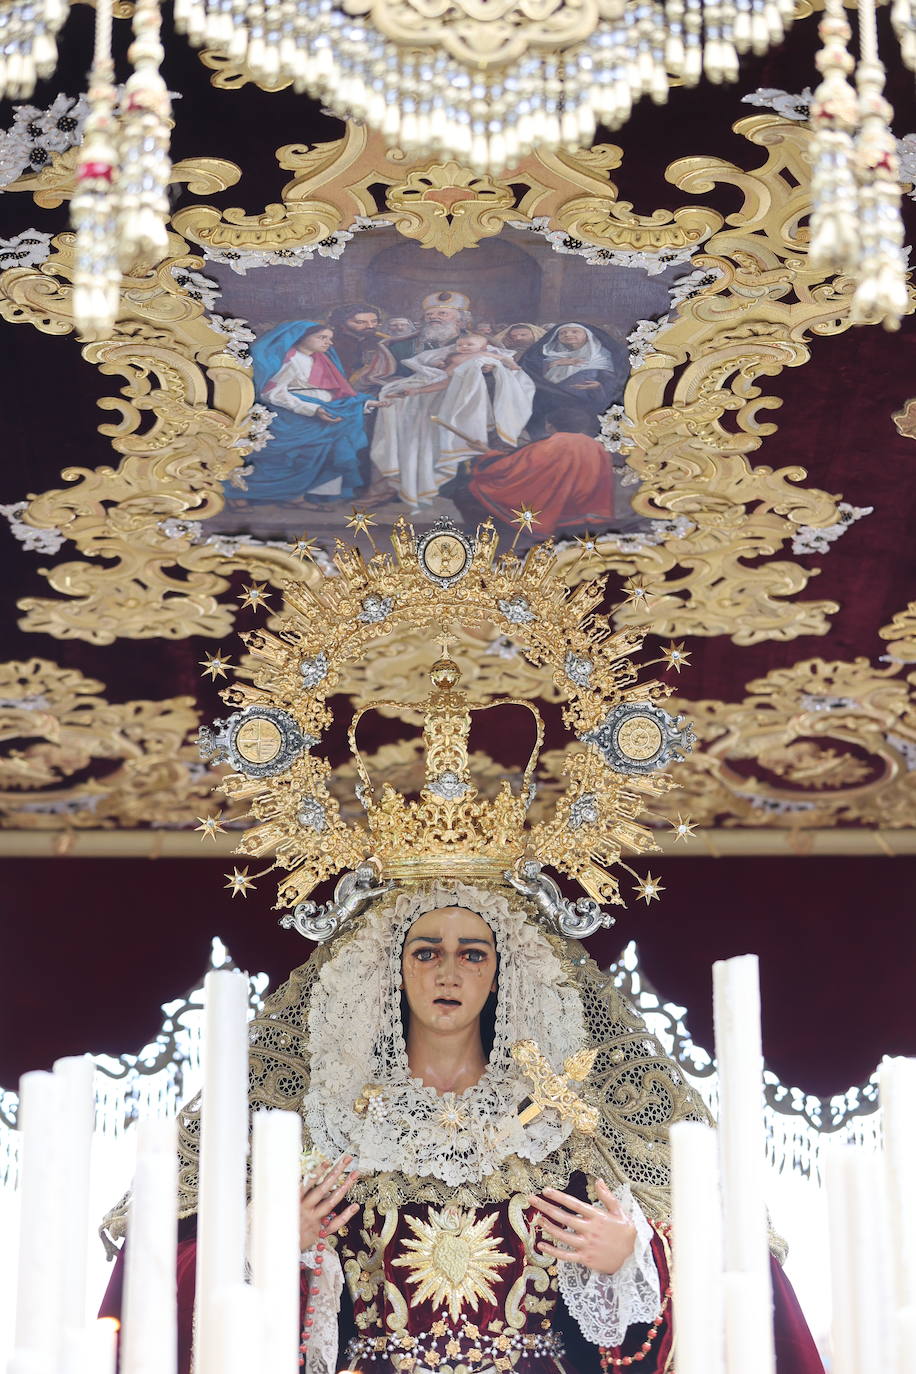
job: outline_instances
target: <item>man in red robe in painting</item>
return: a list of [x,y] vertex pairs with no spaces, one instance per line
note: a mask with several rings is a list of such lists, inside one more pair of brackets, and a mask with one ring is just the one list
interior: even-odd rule
[[514,512],[525,506],[539,513],[532,529],[538,538],[549,538],[565,529],[594,524],[607,525],[615,516],[613,459],[608,449],[587,433],[588,421],[574,406],[552,410],[545,419],[546,436],[509,452],[491,451],[471,460],[467,476],[467,490],[479,505],[506,523],[512,521]]

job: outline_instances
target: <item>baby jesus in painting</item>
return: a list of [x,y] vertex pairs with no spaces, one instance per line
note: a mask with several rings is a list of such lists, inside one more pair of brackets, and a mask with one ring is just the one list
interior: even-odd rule
[[397,383],[392,384],[388,390],[389,396],[395,396],[401,391],[417,394],[425,394],[445,390],[456,370],[474,361],[482,361],[481,372],[493,372],[497,366],[516,372],[520,370],[512,358],[506,351],[493,346],[485,335],[470,333],[461,336],[449,349],[438,349],[417,356],[415,362],[423,365],[421,370],[417,368],[418,373],[428,375],[431,370],[441,373],[440,377],[418,386],[409,381],[404,383],[402,387]]
[[441,484],[453,477],[458,464],[483,449],[490,449],[495,441],[514,448],[531,415],[535,389],[535,382],[515,363],[511,353],[492,344],[484,335],[469,332],[447,346],[425,350],[404,362],[412,375],[398,377],[383,385],[379,394],[379,411],[371,446],[371,459],[379,478],[398,488],[399,498],[415,510],[432,503]]

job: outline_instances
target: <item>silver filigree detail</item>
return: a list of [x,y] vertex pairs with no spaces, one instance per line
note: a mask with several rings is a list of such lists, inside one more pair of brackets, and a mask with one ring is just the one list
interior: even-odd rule
[[[616,772],[627,774],[646,774],[666,767],[669,763],[681,761],[695,744],[695,734],[692,726],[683,715],[674,716],[650,702],[625,702],[611,709],[599,726],[578,736],[582,741],[593,745],[601,754],[606,764]],[[633,723],[644,721],[659,741],[657,748],[645,757],[639,757],[621,747],[620,736],[625,727],[632,731]]]
[[[318,737],[304,732],[291,714],[278,708],[265,705],[253,705],[222,720],[213,721],[212,727],[201,726],[198,732],[198,747],[203,761],[212,764],[229,764],[233,770],[254,778],[270,777],[285,771],[298,756],[318,743]],[[278,730],[280,737],[279,749],[265,762],[252,761],[239,752],[236,743],[240,730],[249,723],[258,720],[268,721]]]
[[362,599],[362,608],[357,618],[361,622],[370,624],[383,622],[389,615],[393,606],[393,597],[382,597],[375,593],[371,593]]
[[544,872],[540,863],[535,860],[526,860],[519,865],[517,871],[507,871],[503,876],[513,888],[532,902],[537,920],[555,932],[568,938],[583,939],[593,934],[602,927],[607,928],[615,924],[615,918],[603,910],[597,902],[588,897],[579,898],[574,904],[562,896],[557,883]]
[[325,806],[312,796],[307,796],[302,799],[297,815],[297,819],[302,826],[318,833],[323,832],[327,827],[327,815]]
[[510,624],[528,624],[538,619],[530,607],[528,600],[519,594],[507,599],[499,599],[497,603],[498,609]]
[[328,658],[324,651],[320,652],[312,658],[302,660],[299,666],[299,670],[303,680],[303,686],[307,688],[313,688],[319,685],[328,674],[329,668]]
[[592,661],[576,654],[569,650],[564,657],[564,670],[567,678],[577,686],[583,688],[589,687],[594,665]]
[[[420,570],[427,578],[441,588],[446,589],[458,582],[468,573],[472,564],[476,541],[467,535],[464,530],[447,517],[440,517],[420,539],[417,546],[417,559]],[[428,545],[443,534],[449,535],[462,545],[466,556],[462,567],[453,575],[436,573],[427,566],[425,556]]]
[[468,788],[468,784],[460,779],[457,774],[451,771],[445,771],[436,778],[429,781],[426,785],[427,790],[437,797],[448,800],[456,800],[466,795]]
[[298,903],[292,912],[282,917],[278,923],[285,929],[295,929],[304,937],[320,943],[329,939],[338,932],[345,923],[361,913],[374,901],[391,889],[393,882],[380,882],[375,868],[370,864],[364,864],[341,876],[335,888],[333,900],[319,906],[311,900]]
[[598,819],[597,796],[593,793],[587,793],[577,798],[571,806],[568,824],[569,830],[576,830],[586,825],[594,825]]

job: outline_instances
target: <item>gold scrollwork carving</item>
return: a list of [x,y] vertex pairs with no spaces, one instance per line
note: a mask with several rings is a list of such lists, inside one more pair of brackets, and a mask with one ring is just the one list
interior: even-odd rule
[[901,410],[893,414],[892,419],[897,430],[902,436],[916,439],[916,396],[907,400]]
[[[102,683],[44,659],[0,663],[0,697],[4,701],[0,737],[6,747],[0,755],[0,825],[32,830],[91,829],[173,824],[212,808],[211,792],[218,775],[202,773],[193,736],[199,724],[195,700],[186,696],[154,701],[107,702]],[[79,777],[91,768],[95,776]]]
[[472,247],[486,234],[497,233],[514,212],[516,197],[510,188],[487,175],[479,176],[453,161],[412,170],[400,185],[389,188],[387,199],[393,225],[404,235],[435,246],[448,257],[463,248]]

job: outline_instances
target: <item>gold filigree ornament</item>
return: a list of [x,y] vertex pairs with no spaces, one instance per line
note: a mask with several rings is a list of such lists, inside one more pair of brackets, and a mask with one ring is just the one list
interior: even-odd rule
[[[235,769],[220,785],[228,797],[249,803],[253,826],[242,835],[236,853],[255,858],[273,854],[272,869],[282,869],[277,906],[314,909],[305,899],[318,883],[345,869],[355,870],[353,900],[372,882],[410,884],[442,876],[510,884],[545,909],[563,899],[539,868],[546,864],[578,882],[588,895],[575,909],[596,930],[600,901],[623,903],[612,869],[625,850],[641,854],[656,847],[639,815],[674,784],[663,768],[691,749],[692,727],[657,704],[671,689],[654,681],[639,683],[631,655],[643,645],[641,629],[614,630],[607,617],[594,613],[605,591],[602,578],[571,589],[561,580],[552,544],[500,553],[493,523],[483,523],[472,536],[443,518],[419,537],[403,519],[393,527],[391,553],[376,550],[367,562],[359,549],[338,542],[334,575],[287,585],[284,612],[275,628],[242,635],[251,656],[237,683],[220,694],[236,712],[201,732],[201,754]],[[555,804],[534,826],[527,819],[544,725],[531,702],[509,696],[473,703],[461,688],[458,664],[444,656],[431,665],[432,691],[420,701],[370,700],[357,711],[348,733],[365,820],[345,819],[331,787],[331,764],[312,752],[332,718],[326,702],[350,662],[372,654],[377,644],[406,625],[425,635],[451,623],[488,623],[515,637],[532,662],[550,671],[563,701],[563,723],[576,734]],[[385,708],[415,712],[423,718],[424,777],[416,800],[369,776],[356,738],[366,712]],[[516,787],[504,777],[493,797],[482,796],[472,777],[467,747],[472,714],[512,705],[528,710],[534,718],[531,747]]]

